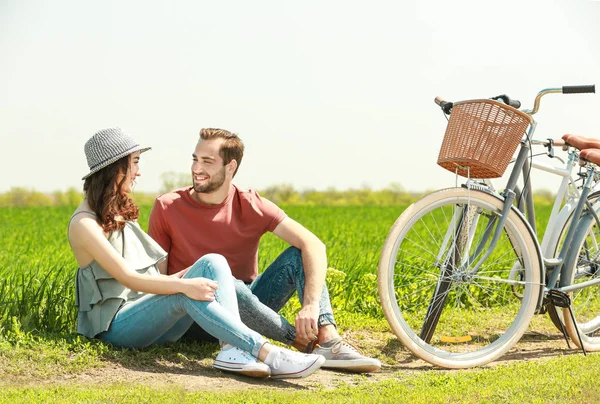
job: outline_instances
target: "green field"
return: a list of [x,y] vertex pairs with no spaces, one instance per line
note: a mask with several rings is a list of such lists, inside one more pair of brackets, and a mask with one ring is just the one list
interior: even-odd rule
[[[110,382],[106,389],[91,380],[89,384],[56,382],[62,377],[81,377],[94,369],[119,368],[150,371],[153,375],[185,373],[216,375],[209,367],[217,349],[215,344],[174,344],[142,350],[122,350],[75,335],[74,279],[76,268],[67,240],[67,223],[73,207],[0,208],[0,358],[0,402],[179,402],[183,401],[230,402],[296,402],[309,399],[319,402],[362,402],[397,401],[399,396],[414,402],[595,402],[600,396],[593,378],[577,377],[579,373],[600,371],[600,357],[593,355],[584,356],[567,349],[558,332],[545,316],[536,316],[529,340],[541,340],[540,361],[527,361],[538,357],[537,348],[532,348],[532,354],[505,364],[456,372],[428,367],[418,368],[404,367],[414,360],[390,332],[379,303],[377,289],[377,263],[387,232],[404,207],[327,207],[287,206],[285,211],[320,237],[326,245],[329,263],[328,282],[333,305],[342,332],[358,341],[367,354],[378,357],[385,366],[385,372],[374,378],[348,375],[322,386],[320,377],[308,378],[301,393],[292,385],[270,382],[267,389],[211,392],[191,389],[185,385],[156,385],[152,382]],[[285,244],[269,234],[261,240],[259,266],[262,270],[286,248]],[[538,226],[542,229],[551,207],[543,207],[538,210]],[[146,229],[150,206],[141,206],[140,224]],[[285,309],[284,315],[291,319],[298,302],[293,300]],[[230,382],[245,385],[242,380],[232,378]]]
[[[0,319],[0,333],[16,321],[24,331],[53,332],[67,332],[75,330],[74,278],[77,267],[67,242],[67,226],[73,207],[28,207],[24,208],[0,208],[1,231],[0,236]],[[284,208],[287,214],[316,234],[326,244],[329,267],[338,271],[330,271],[329,281],[334,309],[381,318],[382,312],[377,299],[377,265],[381,249],[388,231],[404,208],[400,206],[382,207],[355,206],[343,207],[313,207],[289,206]],[[286,247],[285,243],[268,233],[261,242],[259,256],[259,268],[264,270]],[[151,206],[141,206],[140,225],[146,230]],[[549,206],[538,210],[538,226],[542,227],[550,211]]]

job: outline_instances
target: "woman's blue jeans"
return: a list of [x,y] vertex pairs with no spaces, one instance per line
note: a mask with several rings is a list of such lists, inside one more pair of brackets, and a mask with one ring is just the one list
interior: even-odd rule
[[98,338],[117,346],[139,348],[154,344],[177,341],[190,327],[195,322],[210,334],[221,340],[248,352],[256,357],[266,339],[243,324],[240,318],[232,274],[226,259],[219,254],[207,254],[201,258],[189,269],[184,278],[204,277],[218,282],[218,288],[215,293],[215,300],[211,302],[194,300],[183,294],[163,295],[148,294],[132,302],[125,304],[117,313],[107,331],[99,334]]

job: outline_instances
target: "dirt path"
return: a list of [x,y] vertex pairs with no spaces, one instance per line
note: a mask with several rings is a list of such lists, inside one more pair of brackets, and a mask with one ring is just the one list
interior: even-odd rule
[[[244,390],[268,387],[282,389],[306,389],[319,388],[332,389],[341,384],[351,385],[400,377],[420,372],[439,369],[413,356],[388,332],[381,335],[366,334],[360,335],[361,346],[370,345],[383,354],[378,357],[383,359],[384,364],[381,372],[367,375],[360,375],[322,370],[305,379],[274,380],[256,380],[240,376],[230,375],[211,368],[211,361],[207,360],[202,363],[194,362],[185,366],[168,362],[156,362],[156,364],[133,367],[129,364],[109,362],[104,367],[76,374],[64,375],[41,379],[22,376],[5,379],[0,384],[29,386],[73,384],[82,385],[104,385],[114,383],[123,383],[142,384],[155,387],[162,386],[180,387],[187,391],[225,389],[230,390]],[[546,335],[534,332],[525,333],[519,344],[498,360],[485,366],[491,367],[516,361],[539,360],[543,358],[581,353],[572,346],[570,350],[559,334]]]

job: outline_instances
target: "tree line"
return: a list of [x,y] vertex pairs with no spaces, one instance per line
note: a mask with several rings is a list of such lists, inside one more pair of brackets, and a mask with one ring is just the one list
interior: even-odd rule
[[[274,185],[258,190],[260,195],[280,205],[333,206],[401,206],[410,204],[428,192],[414,192],[408,191],[398,183],[393,183],[382,189],[374,190],[367,186],[356,189],[339,190],[333,187],[322,190],[311,189],[299,190],[290,184],[284,184]],[[58,191],[47,193],[21,187],[13,187],[8,191],[0,194],[0,207],[57,206],[76,206],[83,200],[83,192],[74,188],[70,188],[65,191]],[[159,193],[134,191],[132,198],[140,205],[151,205],[158,195],[173,189],[189,185],[191,175],[179,173],[168,172],[161,175],[162,184]],[[550,191],[542,190],[534,193],[535,203],[548,204],[553,202],[554,195]]]

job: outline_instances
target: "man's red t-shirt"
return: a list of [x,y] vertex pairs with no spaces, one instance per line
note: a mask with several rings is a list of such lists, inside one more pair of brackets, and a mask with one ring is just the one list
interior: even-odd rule
[[273,231],[286,216],[285,212],[270,201],[260,197],[255,190],[244,191],[233,185],[226,199],[220,205],[207,205],[194,200],[190,194],[191,187],[179,189],[159,196],[155,202],[150,216],[148,234],[159,243],[164,250],[168,252],[168,273],[173,274],[190,266],[202,256],[209,253],[217,253],[223,255],[227,260],[235,277],[245,282],[250,282],[258,276],[258,247],[261,236],[268,231]]

